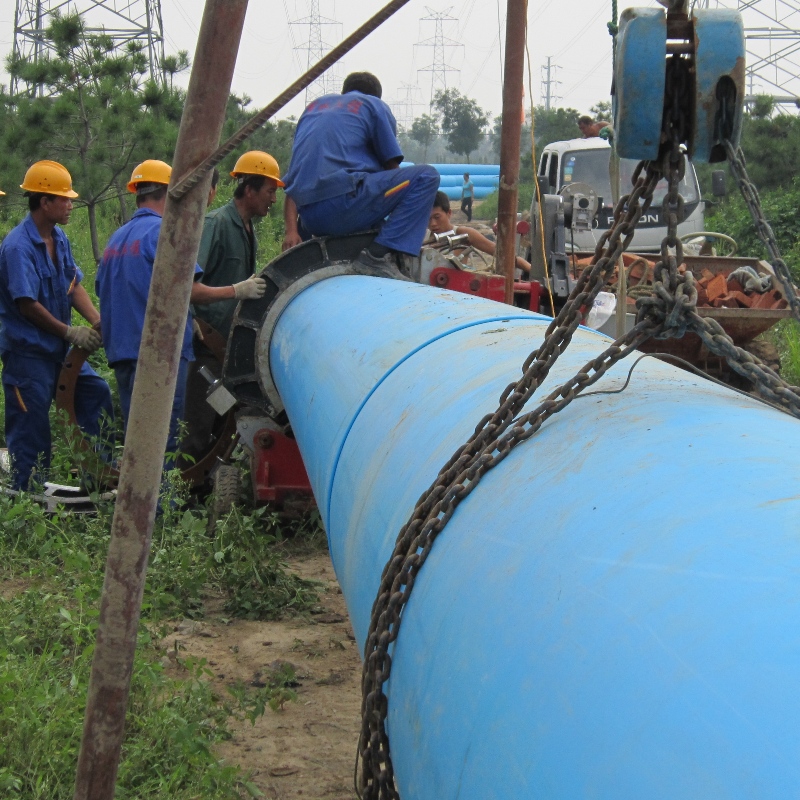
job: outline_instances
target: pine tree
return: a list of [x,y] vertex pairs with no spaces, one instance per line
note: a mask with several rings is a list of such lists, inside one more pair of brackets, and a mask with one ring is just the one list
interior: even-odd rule
[[[55,12],[44,34],[53,49],[36,63],[8,58],[7,67],[10,74],[23,80],[32,88],[27,94],[5,99],[4,112],[14,111],[3,130],[4,150],[12,147],[27,164],[43,159],[52,159],[65,165],[72,175],[74,187],[81,197],[75,202],[87,207],[93,254],[98,261],[102,253],[97,231],[97,212],[99,204],[113,197],[120,198],[122,218],[126,218],[125,184],[134,165],[145,158],[171,160],[183,106],[183,92],[150,80],[148,63],[141,44],[133,42],[117,49],[109,36],[88,34],[80,15],[62,15]],[[188,67],[188,55],[183,51],[165,64],[170,77]]]

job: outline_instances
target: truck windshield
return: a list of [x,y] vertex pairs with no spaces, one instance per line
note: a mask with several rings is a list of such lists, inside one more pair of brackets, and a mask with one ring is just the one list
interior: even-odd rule
[[[562,158],[561,183],[559,189],[568,184],[581,182],[589,185],[602,197],[605,206],[613,205],[609,173],[610,148],[593,150],[573,151],[564,153]],[[686,203],[695,203],[699,200],[696,176],[691,165],[687,164],[685,175],[680,184],[679,191]],[[632,159],[620,159],[621,191],[623,195],[630,191],[632,175],[639,161]],[[667,190],[667,180],[662,180],[658,184],[653,196],[653,205],[661,205]]]

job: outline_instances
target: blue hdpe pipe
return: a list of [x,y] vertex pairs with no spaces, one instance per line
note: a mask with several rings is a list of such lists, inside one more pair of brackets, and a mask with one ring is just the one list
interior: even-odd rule
[[[444,528],[416,582],[393,653],[388,724],[397,779],[402,800],[629,799],[787,798],[800,796],[800,423],[786,414],[649,358],[638,365],[630,385],[623,393],[579,398],[486,475]],[[272,372],[300,446],[327,531],[333,561],[362,650],[382,569],[417,498],[518,373],[525,356],[543,340],[547,318],[463,294],[369,277],[347,276],[320,281],[295,297],[280,317],[269,347]],[[581,328],[537,396],[569,377],[607,346],[608,338]],[[618,365],[595,388],[620,388],[629,364]]]

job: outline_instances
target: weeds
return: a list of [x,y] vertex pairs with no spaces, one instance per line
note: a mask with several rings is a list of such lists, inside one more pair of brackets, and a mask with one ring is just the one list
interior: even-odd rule
[[279,516],[263,507],[246,516],[239,507],[235,506],[227,515],[217,522],[213,544],[214,582],[227,596],[225,610],[234,616],[250,619],[273,619],[289,610],[295,612],[308,611],[318,600],[316,589],[317,584],[287,572],[277,546],[283,541]]
[[[0,600],[0,787],[4,797],[31,800],[66,800],[71,797],[98,614],[95,595],[76,587],[71,595],[28,590],[8,600]],[[183,681],[167,677],[157,659],[158,651],[149,632],[141,630],[133,674],[123,758],[120,769],[117,792],[118,798],[169,797],[177,800],[195,798],[240,798],[244,791],[254,795],[255,789],[235,767],[220,764],[211,753],[213,743],[230,735],[226,725],[231,713],[196,669]]]

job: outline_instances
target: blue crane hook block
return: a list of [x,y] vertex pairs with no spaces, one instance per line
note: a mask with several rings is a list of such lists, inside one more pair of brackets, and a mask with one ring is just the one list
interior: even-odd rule
[[[692,38],[684,57],[692,59],[692,83],[684,112],[690,117],[686,145],[689,156],[696,162],[723,161],[725,156],[723,137],[738,147],[741,131],[745,83],[745,44],[741,16],[736,10],[696,10],[692,17]],[[663,9],[631,8],[621,14],[614,78],[614,118],[617,151],[621,157],[643,160],[657,159],[661,137],[665,89],[667,46],[667,15]]]
[[740,140],[745,90],[745,44],[742,18],[738,12],[724,9],[706,10],[694,11],[695,71],[695,89],[693,134],[688,153],[694,162],[716,162],[725,160],[725,152],[720,140],[725,137],[737,148]]
[[614,80],[614,122],[617,151],[621,157],[642,160],[655,160],[658,156],[661,133],[666,71],[666,14],[662,8],[629,8],[622,12],[620,20]]

